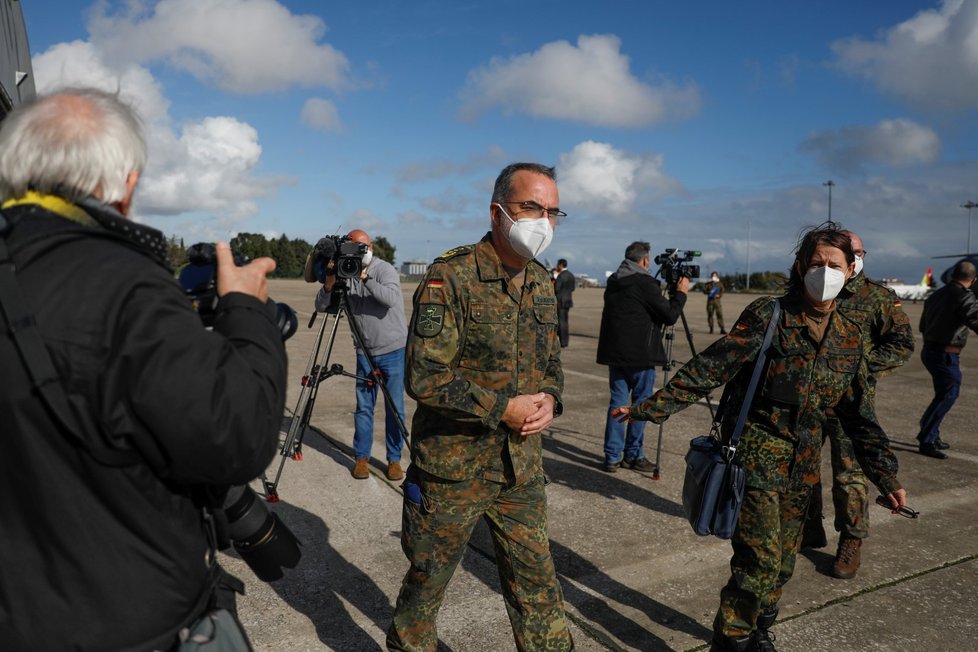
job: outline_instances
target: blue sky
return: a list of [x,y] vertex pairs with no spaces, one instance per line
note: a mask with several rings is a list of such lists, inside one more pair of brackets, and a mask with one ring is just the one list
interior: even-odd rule
[[[967,200],[978,201],[978,1],[662,1],[326,2],[279,0],[177,0],[86,3],[24,0],[23,5],[39,92],[79,83],[117,90],[140,109],[147,127],[151,157],[137,196],[136,218],[188,241],[223,239],[240,230],[315,240],[358,227],[388,238],[397,248],[397,260],[429,259],[457,244],[475,242],[487,230],[490,187],[500,168],[515,160],[556,164],[565,221],[544,257],[569,259],[571,270],[599,277],[617,266],[629,241],[647,239],[658,252],[667,247],[701,250],[703,268],[735,273],[750,271],[787,270],[798,231],[827,217],[828,179],[832,179],[832,217],[861,235],[867,248],[866,273],[917,282],[927,267],[945,268],[933,255],[964,253],[968,237]],[[978,209],[972,217],[972,249],[978,249]]]

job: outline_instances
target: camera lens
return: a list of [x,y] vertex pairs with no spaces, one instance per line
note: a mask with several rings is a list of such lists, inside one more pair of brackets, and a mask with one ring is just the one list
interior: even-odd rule
[[231,487],[225,502],[224,509],[228,524],[228,534],[236,550],[256,575],[265,582],[279,579],[284,575],[282,567],[294,568],[301,557],[298,540],[276,514],[270,512],[264,502],[246,485]]
[[361,259],[355,256],[344,256],[339,259],[337,268],[338,270],[338,276],[342,278],[353,278],[357,277],[361,274],[362,266]]

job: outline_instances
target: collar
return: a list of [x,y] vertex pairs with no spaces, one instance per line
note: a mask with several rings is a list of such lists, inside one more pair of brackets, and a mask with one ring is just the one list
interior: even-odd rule
[[2,205],[3,209],[24,205],[36,205],[70,220],[88,227],[97,228],[98,224],[90,215],[76,205],[56,195],[45,194],[34,191],[29,191],[20,197],[7,199]]
[[480,279],[484,280],[509,279],[510,277],[506,271],[493,245],[490,231],[475,246],[476,261]]

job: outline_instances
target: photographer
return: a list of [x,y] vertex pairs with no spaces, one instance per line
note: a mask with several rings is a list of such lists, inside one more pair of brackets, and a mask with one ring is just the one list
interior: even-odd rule
[[643,456],[644,421],[633,421],[626,426],[610,416],[611,410],[621,405],[639,403],[652,394],[655,377],[655,365],[666,363],[662,341],[662,327],[675,324],[684,308],[690,283],[688,277],[683,276],[678,279],[668,298],[664,297],[659,284],[650,274],[650,243],[637,241],[630,244],[617,271],[609,277],[605,292],[597,352],[597,363],[609,366],[610,400],[604,438],[604,471],[614,474],[620,466],[650,472],[655,466]]
[[16,107],[0,127],[0,194],[4,199],[0,224],[0,430],[2,434],[0,513],[4,536],[0,551],[0,640],[5,650],[170,650],[178,644],[178,632],[216,605],[233,610],[232,581],[217,566],[198,496],[222,494],[224,486],[249,482],[263,471],[275,453],[285,397],[286,356],[264,278],[276,265],[267,257],[236,268],[226,243],[218,245],[218,303],[212,332],[206,331],[167,267],[165,239],[159,231],[126,219],[147,153],[137,115],[115,95],[88,89],[71,89]]
[[[398,271],[390,263],[374,256],[370,238],[365,231],[357,229],[348,234],[349,240],[367,245],[367,250],[362,259],[362,270],[358,278],[349,279],[347,296],[350,319],[356,319],[367,352],[357,347],[357,368],[354,449],[355,463],[352,475],[357,479],[369,478],[369,462],[373,438],[374,409],[379,388],[375,382],[364,380],[371,377],[371,368],[367,358],[368,354],[396,406],[397,416],[385,405],[387,478],[393,481],[401,480],[404,476],[400,463],[403,440],[400,424],[404,422],[404,357],[407,329]],[[316,298],[316,309],[323,313],[332,307],[337,276],[335,272],[326,275],[325,281]]]

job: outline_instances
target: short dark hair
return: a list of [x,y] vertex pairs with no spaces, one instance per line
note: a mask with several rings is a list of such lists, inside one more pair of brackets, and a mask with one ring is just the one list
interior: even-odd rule
[[818,246],[823,245],[838,248],[843,252],[848,265],[852,264],[855,260],[850,237],[840,224],[832,221],[827,221],[815,227],[808,227],[803,232],[795,249],[795,262],[799,265],[792,264],[786,288],[786,294],[798,293],[803,294],[804,282],[803,278]]
[[626,248],[625,255],[625,259],[635,262],[640,262],[643,258],[648,257],[651,249],[650,243],[641,241],[635,241]]
[[956,264],[952,271],[951,279],[957,281],[967,281],[976,278],[976,268],[974,264],[969,261],[965,260]]
[[556,182],[556,175],[555,168],[536,163],[520,162],[510,164],[503,169],[496,179],[492,196],[491,201],[497,203],[507,199],[511,190],[513,178],[518,171],[528,171],[543,175]]
[[568,265],[568,263],[566,259],[560,258],[557,262],[557,266],[562,266],[566,268]]

